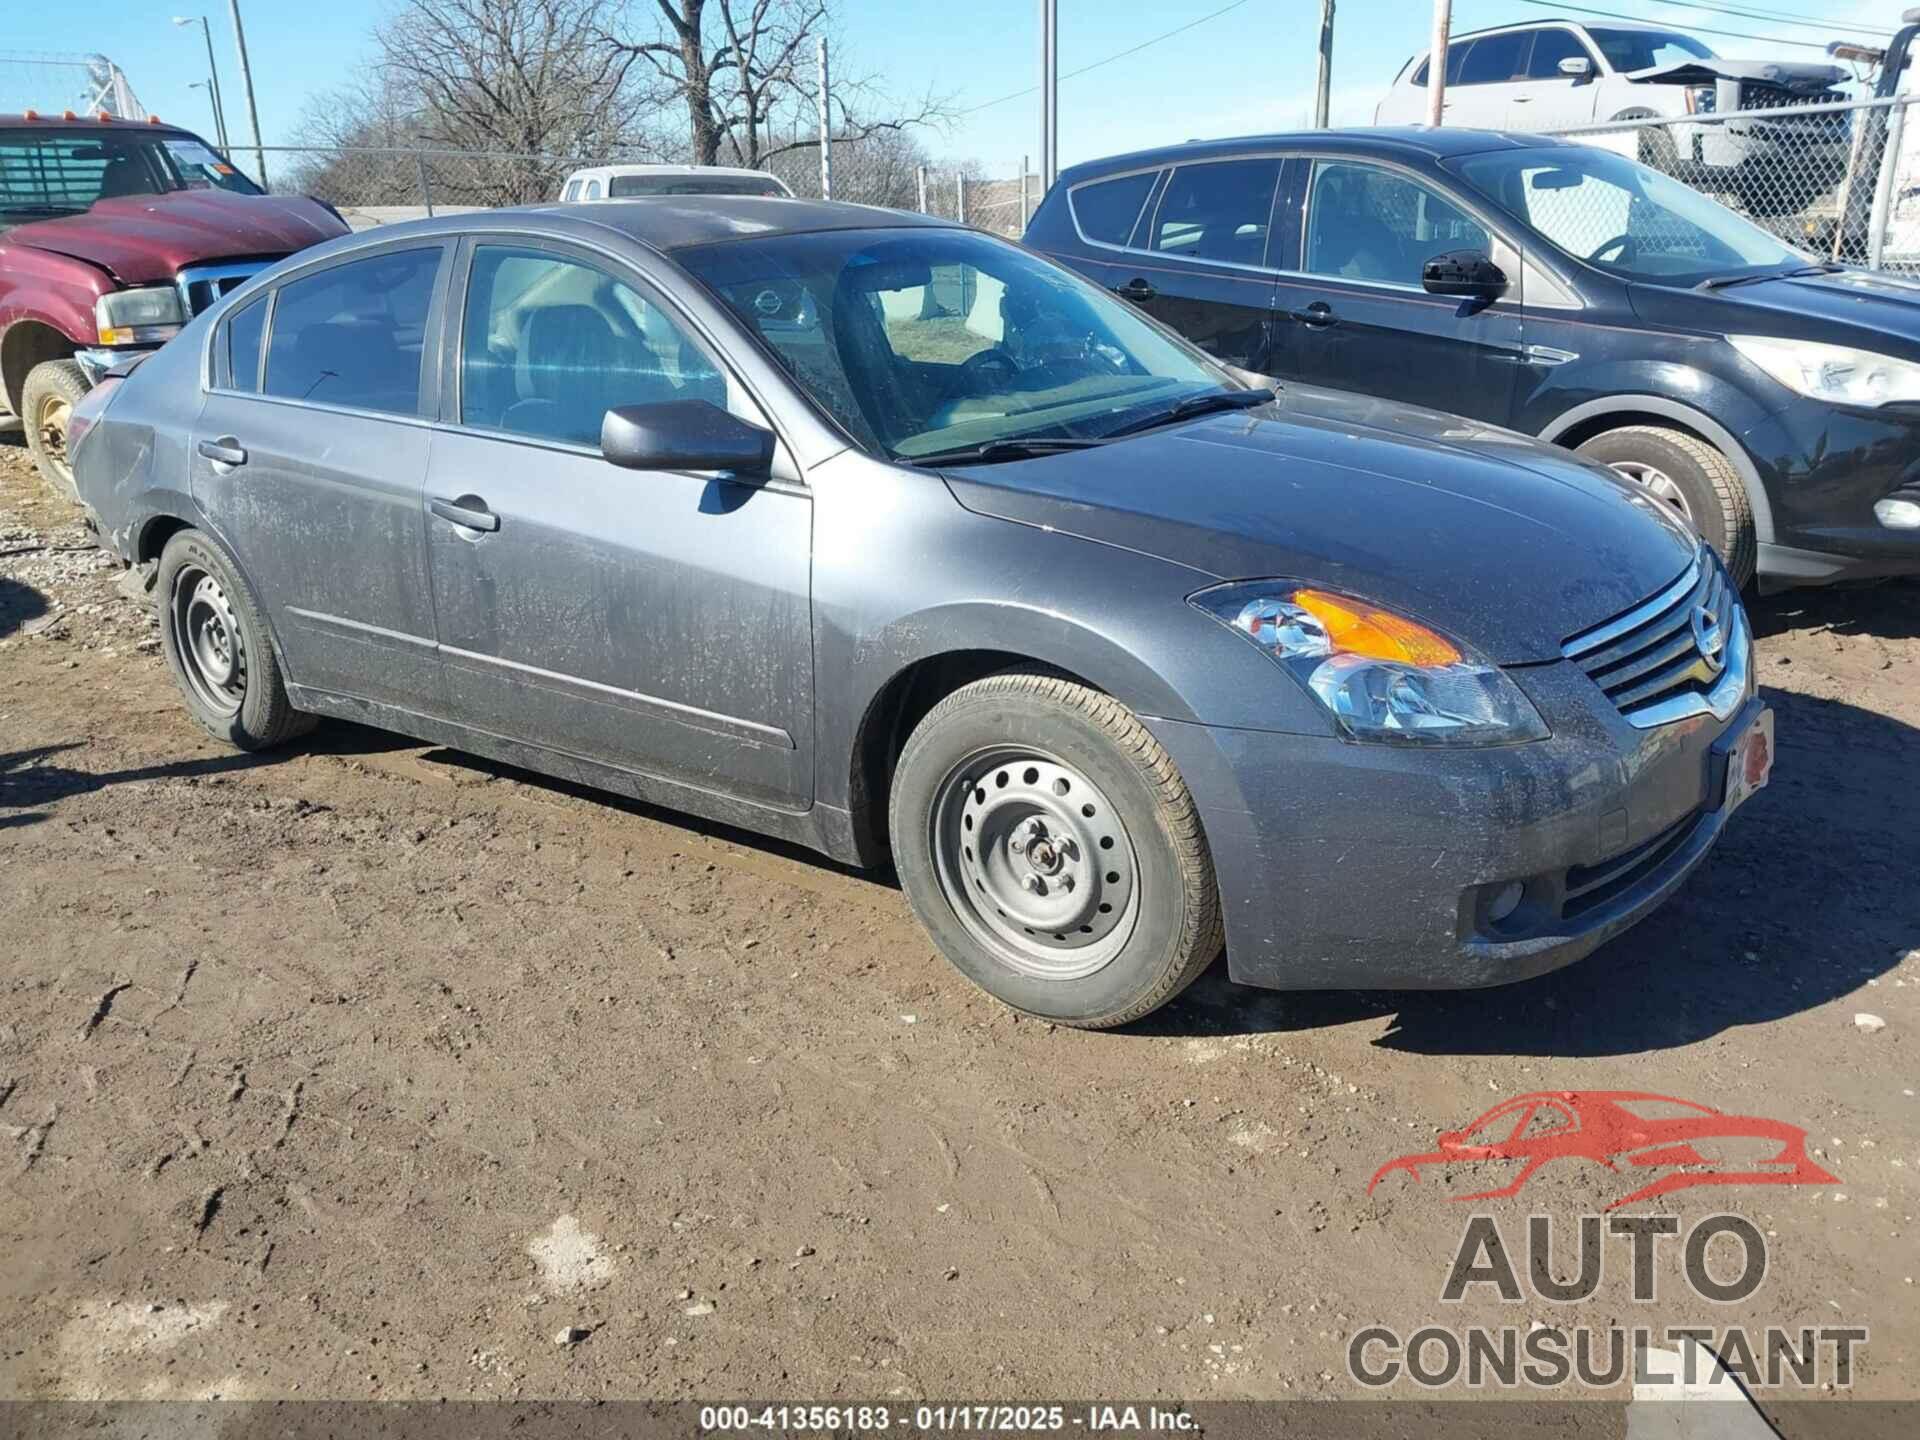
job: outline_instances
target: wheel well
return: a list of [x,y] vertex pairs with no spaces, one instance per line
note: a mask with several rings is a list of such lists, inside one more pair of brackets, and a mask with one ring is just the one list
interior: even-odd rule
[[946,653],[916,661],[891,678],[869,704],[854,741],[848,805],[854,821],[856,844],[865,863],[876,863],[890,853],[887,806],[895,764],[909,736],[928,712],[949,694],[974,681],[1010,669],[1033,669],[1061,675],[1098,690],[1083,678],[1029,656],[998,650],[966,650]]
[[149,520],[140,533],[136,543],[134,558],[136,564],[157,561],[168,540],[177,532],[193,528],[189,523],[174,516],[162,515]]
[[1717,450],[1723,448],[1713,438],[1680,420],[1657,413],[1633,411],[1616,411],[1593,416],[1577,423],[1554,437],[1553,443],[1572,450],[1602,434],[1618,429],[1634,426],[1653,426],[1678,430],[1695,438]]
[[78,347],[61,332],[48,325],[34,321],[22,321],[9,327],[0,338],[0,387],[4,388],[7,406],[16,414],[20,412],[21,395],[28,372],[45,361],[70,358]]

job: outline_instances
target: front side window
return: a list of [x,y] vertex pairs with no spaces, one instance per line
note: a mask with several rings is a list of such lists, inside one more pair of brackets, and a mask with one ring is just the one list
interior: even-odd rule
[[1151,248],[1187,258],[1255,266],[1263,264],[1274,193],[1279,175],[1279,160],[1265,159],[1187,165],[1175,170],[1155,215]]
[[466,297],[460,361],[460,419],[465,425],[597,448],[606,411],[615,407],[681,400],[704,400],[724,408],[728,400],[728,383],[702,347],[666,312],[626,282],[592,265],[539,250],[483,245],[475,248]]
[[1681,183],[1617,154],[1592,147],[1570,145],[1539,149],[1492,151],[1467,157],[1453,164],[1464,181],[1566,254],[1624,278],[1687,286],[1713,276],[1805,265],[1806,258],[1757,226]]
[[1525,64],[1525,53],[1532,34],[1527,31],[1515,31],[1480,38],[1474,41],[1460,69],[1457,81],[1450,78],[1449,83],[1464,86],[1508,82],[1521,73]]
[[1625,73],[1680,63],[1690,60],[1715,58],[1713,50],[1698,40],[1681,33],[1637,30],[1590,28],[1589,33],[1614,71]]
[[195,138],[181,133],[96,129],[57,130],[43,126],[0,128],[0,228],[55,216],[82,213],[101,200],[158,195],[192,189],[222,189],[242,194],[262,193],[248,178]]
[[1098,438],[1199,393],[1235,388],[1222,371],[1190,347],[1163,334],[1109,293],[1004,241],[963,229],[827,231],[752,238],[681,250],[673,257],[714,293],[817,405],[871,452],[910,460],[1005,440]]
[[1069,194],[1069,204],[1081,234],[1088,240],[1118,246],[1127,244],[1143,206],[1160,172],[1147,172],[1076,186]]
[[442,252],[438,246],[378,254],[341,263],[281,285],[276,294],[265,371],[264,393],[281,398],[404,415],[419,413],[422,351],[434,283]]
[[594,201],[602,198],[602,188],[601,183],[597,178],[587,182],[583,198],[588,201]]
[[1439,253],[1464,249],[1490,251],[1489,232],[1438,193],[1397,172],[1370,165],[1345,162],[1320,162],[1315,165],[1308,210],[1304,270],[1313,275],[1419,287],[1425,262]]
[[226,323],[227,363],[228,384],[230,388],[249,393],[258,392],[260,377],[260,354],[267,312],[267,296],[262,296],[236,311]]
[[1572,77],[1563,75],[1559,68],[1562,60],[1575,58],[1591,60],[1591,56],[1578,38],[1569,30],[1551,28],[1537,31],[1526,70],[1527,79],[1570,81]]

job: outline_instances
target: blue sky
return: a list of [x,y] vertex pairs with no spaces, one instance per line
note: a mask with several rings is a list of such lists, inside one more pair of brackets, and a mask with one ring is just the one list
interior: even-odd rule
[[[1061,85],[1061,163],[1145,145],[1302,125],[1310,114],[1319,0],[1243,0],[1227,13]],[[845,45],[837,63],[848,72],[872,72],[903,95],[935,89],[974,109],[948,135],[927,137],[935,154],[978,158],[992,175],[1013,174],[1023,153],[1037,151],[1037,96],[988,103],[1036,84],[1038,0],[837,0]],[[22,0],[11,8],[0,43],[7,52],[101,50],[121,63],[146,107],[168,119],[212,131],[206,95],[187,86],[205,75],[205,53],[198,27],[174,28],[172,13],[209,13],[234,140],[246,135],[225,0],[185,0],[180,12],[163,0],[94,0],[80,26],[67,6]],[[267,142],[291,140],[305,100],[348,79],[367,54],[365,41],[386,0],[241,0]],[[1693,29],[1723,54],[1819,59],[1818,45],[1854,26],[1896,26],[1899,0],[1703,0],[1706,9],[1659,0],[1579,0],[1579,5]],[[1431,14],[1424,0],[1338,0],[1333,101],[1335,122],[1362,123],[1407,56],[1425,46]],[[1093,63],[1227,6],[1231,0],[1059,0],[1062,73]],[[1454,0],[1455,31],[1554,14],[1553,7],[1522,0]],[[1706,33],[1733,30],[1812,48]],[[17,107],[19,97],[0,92],[0,109]],[[649,0],[635,0],[635,14],[651,12]],[[19,74],[0,67],[0,87]]]

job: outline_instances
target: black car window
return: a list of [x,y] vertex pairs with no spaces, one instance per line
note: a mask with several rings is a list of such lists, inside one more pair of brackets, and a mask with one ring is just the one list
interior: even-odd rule
[[1159,172],[1147,172],[1078,186],[1069,192],[1069,205],[1080,232],[1087,240],[1114,245],[1126,244]]
[[1527,31],[1515,31],[1482,37],[1474,41],[1460,68],[1457,81],[1450,77],[1449,83],[1465,86],[1509,81],[1522,73],[1525,63],[1525,52],[1532,33]]
[[1316,163],[1308,208],[1304,270],[1314,275],[1419,286],[1424,262],[1438,253],[1460,249],[1490,250],[1489,233],[1438,193],[1401,173],[1374,166],[1343,162]]
[[278,287],[265,372],[265,394],[286,398],[411,416],[419,411],[422,350],[433,287],[442,251],[437,247],[383,253],[341,263]]
[[1155,215],[1151,249],[1189,258],[1257,266],[1263,263],[1274,194],[1280,169],[1276,158],[1186,165],[1175,170]]
[[[1460,75],[1467,53],[1474,43],[1472,40],[1456,41],[1448,47],[1446,84],[1451,85],[1460,83]],[[1413,84],[1424,87],[1428,82],[1429,69],[1428,62],[1423,60],[1413,79]]]
[[725,408],[729,392],[724,376],[707,354],[672,317],[629,284],[596,267],[540,250],[485,245],[475,248],[466,300],[461,351],[460,416],[462,424],[597,448],[606,411],[616,406],[699,399]]
[[1571,31],[1549,27],[1536,32],[1533,48],[1526,67],[1526,78],[1548,80],[1571,80],[1560,72],[1559,66],[1562,59],[1577,58],[1592,60],[1584,44]]
[[225,332],[227,348],[227,383],[230,388],[250,393],[257,392],[260,381],[260,352],[267,311],[267,297],[263,296],[238,309],[227,321]]

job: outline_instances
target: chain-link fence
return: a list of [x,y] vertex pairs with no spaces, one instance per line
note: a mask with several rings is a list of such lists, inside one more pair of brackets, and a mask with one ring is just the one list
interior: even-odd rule
[[[1857,102],[1795,103],[1717,113],[1711,107],[1713,90],[1702,86],[1695,113],[1672,119],[1649,118],[1557,131],[1561,137],[1615,151],[1668,174],[1817,256],[1873,267],[1920,273],[1920,155],[1906,133],[1912,96]],[[1596,246],[1645,245],[1660,238],[1646,234],[1626,192],[1590,184],[1561,192],[1529,191],[1534,220],[1558,242],[1584,255]],[[1741,91],[1743,104],[1756,99]]]

